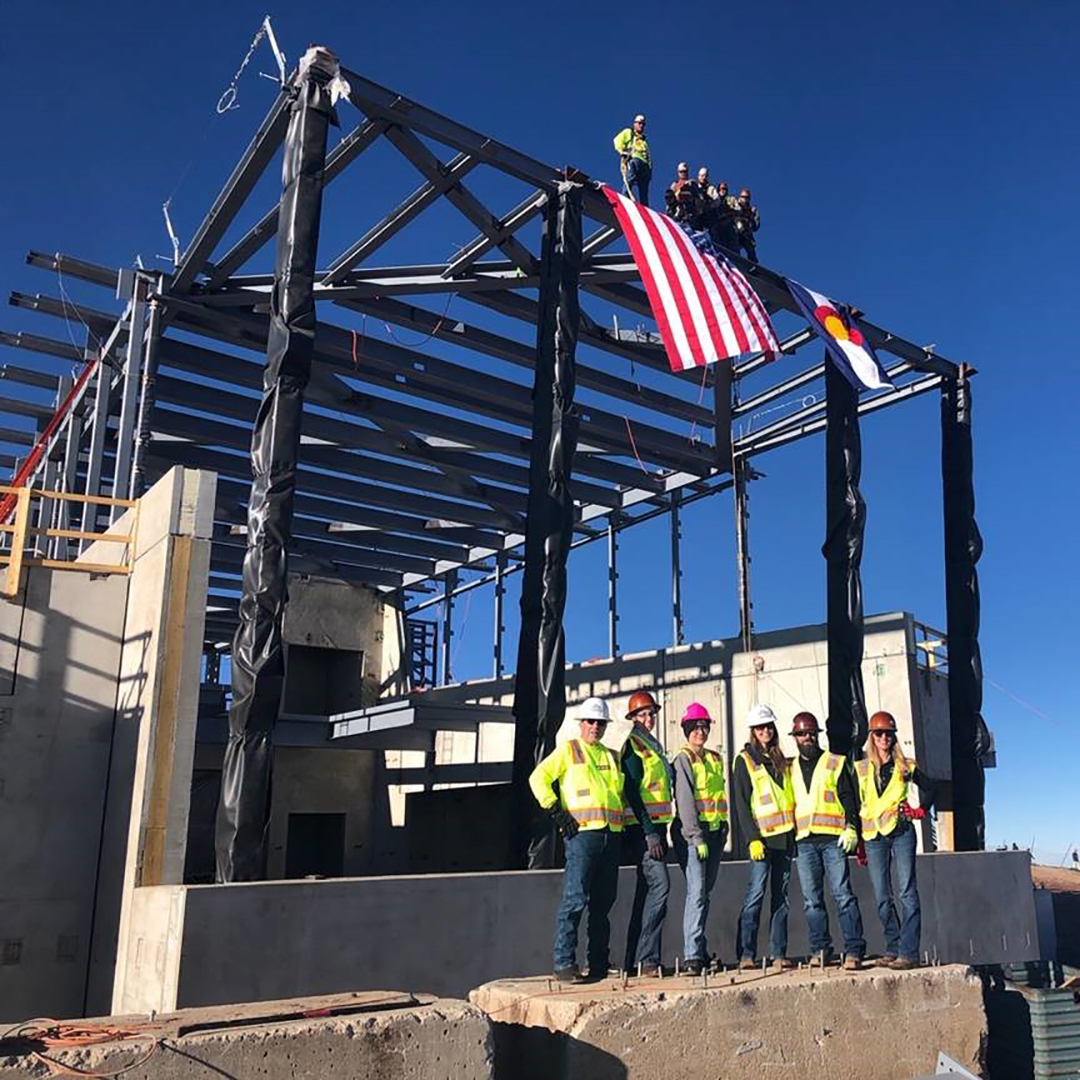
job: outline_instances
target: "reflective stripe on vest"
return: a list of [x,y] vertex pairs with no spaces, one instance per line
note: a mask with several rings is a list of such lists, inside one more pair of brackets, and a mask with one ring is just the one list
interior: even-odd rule
[[846,816],[838,798],[837,783],[845,763],[844,756],[823,752],[815,764],[809,792],[806,788],[800,763],[793,764],[792,769],[795,799],[796,839],[802,839],[812,833],[839,836],[846,829]]
[[563,804],[582,830],[608,828],[615,833],[623,830],[622,773],[617,758],[611,750],[599,743],[590,745],[573,738],[565,743],[567,757],[565,771],[560,781],[560,791]]
[[[643,805],[651,821],[658,824],[666,824],[674,820],[670,773],[667,761],[650,746],[647,741],[632,733],[628,736],[631,749],[642,761],[643,769],[643,778],[640,793]],[[631,811],[628,806],[624,813],[629,824]]]
[[722,757],[715,751],[705,748],[700,756],[690,745],[684,745],[678,753],[686,755],[691,763],[694,780],[695,805],[700,822],[712,831],[721,823],[728,821],[728,808]]
[[751,811],[762,836],[780,835],[794,829],[795,824],[794,805],[794,795],[790,765],[784,772],[783,787],[777,784],[764,766],[756,763],[745,749],[740,754],[748,770],[752,784]]
[[[907,798],[909,783],[902,775],[901,769],[895,765],[890,779],[883,792],[878,793],[877,786],[876,768],[868,757],[856,762],[856,772],[859,783],[861,827],[863,840],[869,840],[881,835],[889,835],[897,827],[900,806]],[[909,769],[914,766],[909,762]]]

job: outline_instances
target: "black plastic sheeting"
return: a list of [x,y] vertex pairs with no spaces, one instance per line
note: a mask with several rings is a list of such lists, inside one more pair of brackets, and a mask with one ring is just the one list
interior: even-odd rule
[[263,392],[254,427],[251,450],[253,481],[249,502],[239,624],[232,649],[232,700],[216,829],[217,879],[221,882],[257,880],[266,876],[266,830],[269,822],[274,728],[280,707],[285,672],[281,620],[287,600],[287,551],[291,530],[304,395],[311,371],[316,320],[313,292],[328,128],[333,114],[328,84],[333,76],[329,54],[320,52],[298,81],[284,148],[283,183]]
[[578,285],[582,255],[581,186],[564,182],[549,200],[545,215],[534,391],[532,437],[520,629],[513,710],[516,722],[510,838],[511,866],[549,867],[555,864],[557,841],[548,817],[540,813],[526,782],[535,764],[552,749],[565,713],[565,646],[563,619],[567,590],[567,560],[573,535],[574,505],[571,489],[572,467],[580,420],[573,409],[575,386],[575,355],[580,317]]
[[831,752],[846,755],[863,746],[868,734],[862,671],[864,632],[861,568],[866,512],[859,486],[861,475],[861,438],[858,413],[858,394],[827,353],[825,357],[826,395],[826,539],[822,549],[827,565],[828,715],[825,726]]
[[980,850],[985,847],[984,822],[985,779],[981,758],[990,750],[990,737],[982,716],[982,667],[978,638],[980,623],[980,598],[977,565],[984,546],[975,518],[970,381],[962,367],[959,378],[944,381],[942,393],[942,463],[945,547],[945,576],[949,672],[948,679],[952,764],[952,804],[954,815],[954,842],[957,850]]

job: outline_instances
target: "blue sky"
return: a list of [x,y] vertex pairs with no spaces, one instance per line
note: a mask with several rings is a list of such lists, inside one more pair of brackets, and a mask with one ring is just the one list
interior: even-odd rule
[[[281,45],[293,60],[313,40],[334,47],[350,67],[541,159],[617,179],[610,138],[638,110],[647,111],[658,186],[679,159],[710,166],[714,177],[752,186],[764,220],[758,248],[765,263],[865,310],[873,321],[980,370],[974,386],[978,517],[984,535],[982,644],[987,678],[985,714],[998,739],[999,767],[988,779],[989,838],[1029,843],[1054,862],[1080,837],[1073,801],[1073,615],[1080,599],[1075,564],[1078,366],[1067,313],[1074,308],[1078,156],[1075,123],[1080,6],[1064,3],[753,4],[712,14],[688,9],[686,25],[657,5],[414,3],[405,6],[329,3],[270,9]],[[22,265],[26,249],[61,250],[113,265],[168,252],[160,205],[171,193],[174,221],[186,241],[273,98],[272,59],[263,45],[238,83],[238,109],[218,118],[213,107],[235,72],[266,9],[246,3],[134,4],[35,4],[8,0],[0,51],[8,81],[7,152],[0,176],[0,283],[8,290],[56,292],[56,279]],[[864,424],[864,491],[869,511],[864,577],[868,612],[906,608],[931,625],[944,626],[937,398],[929,395]],[[753,486],[754,617],[763,630],[824,618],[823,445],[818,438],[757,460],[766,478]],[[721,496],[686,511],[687,632],[691,639],[729,636],[737,630],[731,500]],[[667,537],[663,522],[627,533],[622,552],[623,649],[667,644]],[[329,259],[417,182],[390,151],[329,198],[321,251]],[[604,553],[599,543],[574,556],[568,627],[569,655],[577,660],[606,653]],[[490,603],[478,593],[461,611],[455,675],[480,676],[490,668]],[[473,233],[449,214],[437,235],[403,234],[394,261],[434,261]],[[6,307],[0,326],[63,337],[63,328]],[[71,295],[107,308],[105,294],[67,282]],[[277,180],[276,163],[258,193],[271,199]],[[27,364],[28,356],[5,350],[7,362]],[[803,351],[791,372],[814,359]]]

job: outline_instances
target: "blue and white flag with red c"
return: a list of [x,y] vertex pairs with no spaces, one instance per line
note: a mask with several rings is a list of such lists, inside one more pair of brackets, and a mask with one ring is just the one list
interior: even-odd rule
[[894,385],[850,311],[822,294],[813,291],[788,278],[789,290],[812,327],[823,340],[830,355],[841,371],[856,390],[889,388]]

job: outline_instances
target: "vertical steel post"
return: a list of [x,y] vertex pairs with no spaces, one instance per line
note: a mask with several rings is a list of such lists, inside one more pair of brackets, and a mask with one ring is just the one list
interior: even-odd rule
[[[72,410],[67,418],[59,489],[66,493],[75,493],[77,484],[78,470],[83,430],[83,416],[76,410]],[[66,500],[58,502],[57,529],[68,529],[70,524],[72,503]],[[70,548],[71,542],[57,537],[54,549],[55,557],[63,558]]]
[[[135,433],[144,354],[144,339],[146,307],[146,280],[137,272],[134,276],[130,306],[129,330],[121,381],[121,405],[114,463],[112,493],[114,498],[127,498],[129,493],[131,464],[134,454]],[[112,506],[109,515],[110,522],[115,521],[123,511],[122,507]]]
[[749,547],[749,516],[748,479],[751,468],[745,457],[738,456],[733,459],[736,552],[737,564],[740,638],[744,652],[750,652],[753,647],[753,627],[750,573],[751,557]]
[[948,683],[952,769],[952,820],[955,850],[981,850],[985,845],[984,818],[985,779],[981,757],[989,748],[989,736],[982,714],[982,665],[978,638],[980,625],[980,596],[977,566],[984,544],[975,519],[970,370],[962,364],[958,377],[943,382],[941,402],[946,609],[949,670]]
[[458,574],[456,568],[446,572],[444,576],[444,594],[442,628],[442,677],[440,685],[448,685],[452,680],[452,653],[454,592],[458,582]]
[[262,395],[253,428],[251,458],[253,478],[248,504],[247,533],[238,626],[233,644],[231,668],[233,693],[216,826],[217,879],[221,882],[257,880],[265,876],[273,758],[273,735],[281,703],[285,674],[282,624],[287,598],[287,575],[305,390],[310,379],[317,319],[314,290],[328,129],[333,113],[330,86],[340,71],[337,59],[330,51],[314,46],[305,53],[290,91],[291,106],[285,143],[274,274]]
[[160,301],[156,298],[149,301],[149,312],[140,393],[138,419],[136,427],[134,453],[129,494],[129,498],[139,498],[146,489],[146,461],[152,440],[152,416],[155,400],[156,377],[159,364],[159,344],[161,332],[162,310]]
[[575,512],[571,484],[579,421],[573,406],[576,380],[575,357],[580,317],[578,286],[582,257],[581,186],[564,181],[549,195],[544,218],[533,394],[529,490],[514,701],[515,733],[508,853],[511,866],[546,867],[554,864],[555,842],[553,827],[540,813],[526,782],[536,763],[554,747],[555,735],[565,715],[565,640],[563,624],[567,585],[566,564],[572,541]]
[[684,633],[681,596],[681,515],[680,511],[681,493],[678,489],[671,491],[670,498],[671,577],[672,581],[672,602],[673,644],[677,646],[684,643]]
[[[56,491],[61,490],[65,469],[65,464],[62,454],[53,454],[46,446],[47,457],[43,482],[45,490]],[[39,510],[39,527],[58,529],[62,507],[66,504],[66,500],[49,500],[41,499]],[[59,377],[57,386],[56,409],[65,400],[73,385],[73,379],[67,375]],[[61,540],[55,537],[51,538],[42,537],[40,541],[41,547],[50,558],[57,558]]]
[[607,535],[608,612],[609,657],[614,658],[619,657],[618,623],[619,619],[618,606],[618,533],[615,513],[608,516]]
[[[92,409],[87,468],[84,492],[87,497],[92,498],[101,495],[101,477],[104,454],[104,446],[110,408],[112,369],[103,357],[95,374],[96,384]],[[81,525],[82,531],[93,531],[96,527],[98,506],[89,502],[83,507]],[[80,542],[80,551],[86,542]]]
[[495,568],[494,597],[494,624],[493,633],[494,669],[493,674],[496,679],[502,678],[504,671],[503,644],[503,637],[505,632],[504,615],[504,606],[506,589],[505,580],[505,574],[507,566],[507,556],[505,550],[501,550],[496,553]]

